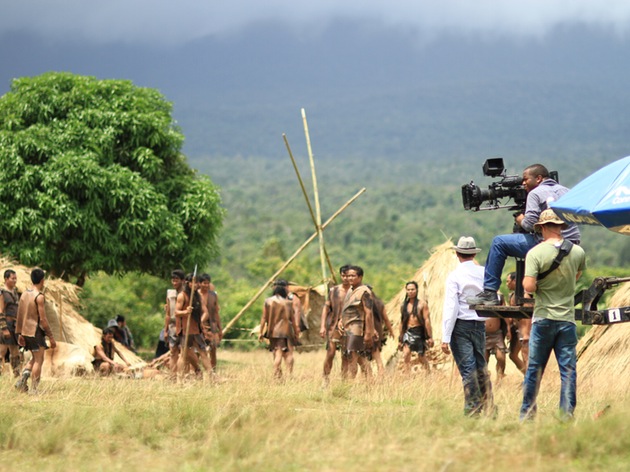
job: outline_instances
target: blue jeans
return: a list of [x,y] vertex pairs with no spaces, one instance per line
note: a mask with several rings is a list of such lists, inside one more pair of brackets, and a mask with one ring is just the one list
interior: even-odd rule
[[537,240],[533,234],[512,233],[514,234],[499,235],[493,238],[485,265],[484,284],[484,289],[495,292],[499,290],[501,283],[502,273],[507,257],[511,256],[514,257],[524,258],[529,250],[537,244]]
[[492,402],[492,392],[490,379],[485,358],[485,324],[481,321],[471,321],[458,319],[455,324],[451,338],[450,347],[462,379],[465,399],[464,410],[465,415],[472,415],[480,413],[485,406],[490,406]]
[[577,377],[576,364],[577,326],[570,322],[542,319],[533,323],[530,334],[528,367],[523,384],[523,401],[520,412],[520,419],[534,418],[537,408],[536,401],[542,377],[553,349],[558,363],[561,380],[560,402],[559,406],[562,413],[568,417],[572,417],[576,404],[576,389]]

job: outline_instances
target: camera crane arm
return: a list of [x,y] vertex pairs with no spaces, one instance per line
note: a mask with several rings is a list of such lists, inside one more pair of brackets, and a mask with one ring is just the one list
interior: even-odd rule
[[[575,319],[581,321],[583,325],[603,325],[630,322],[630,306],[622,307],[614,307],[601,310],[597,310],[597,304],[606,290],[622,283],[630,281],[630,277],[596,277],[588,288],[580,291],[574,296],[574,305],[582,304],[582,309],[575,309]],[[518,306],[491,306],[479,305],[470,307],[476,310],[479,316],[484,317],[515,318],[528,318],[532,316],[534,304],[523,303]]]
[[610,324],[630,321],[630,307],[615,307],[602,310],[597,310],[597,304],[605,291],[621,283],[630,281],[630,277],[598,277],[594,279],[589,288],[582,290],[576,294],[574,301],[576,305],[582,302],[582,310],[576,310],[576,319],[578,319],[578,312],[581,312],[581,318],[582,324],[589,325],[596,324],[594,325]]

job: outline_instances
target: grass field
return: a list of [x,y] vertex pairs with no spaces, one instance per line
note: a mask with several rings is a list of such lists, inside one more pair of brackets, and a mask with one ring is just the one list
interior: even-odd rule
[[[0,397],[5,404],[0,419],[0,461],[6,470],[166,470],[347,471],[362,470],[411,471],[630,470],[630,393],[615,389],[615,379],[592,379],[579,383],[576,420],[565,424],[557,421],[558,384],[556,372],[548,371],[541,390],[538,419],[525,425],[518,422],[521,375],[513,370],[495,390],[498,418],[464,419],[461,380],[447,370],[406,378],[394,371],[379,381],[343,383],[339,377],[337,363],[329,388],[322,388],[320,373],[323,352],[297,354],[294,376],[283,382],[273,382],[270,354],[264,351],[246,353],[221,350],[219,365],[220,380],[177,383],[154,379],[93,378],[43,379],[39,395],[20,394],[13,389],[13,379],[8,375],[0,376]],[[607,405],[611,406],[599,419],[593,417]]]

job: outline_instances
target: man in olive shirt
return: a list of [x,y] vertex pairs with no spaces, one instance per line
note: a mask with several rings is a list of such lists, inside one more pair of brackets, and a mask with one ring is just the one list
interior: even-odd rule
[[523,287],[526,292],[535,294],[535,301],[532,326],[530,335],[528,364],[523,386],[523,400],[520,412],[520,420],[531,419],[535,416],[537,408],[536,400],[543,373],[553,349],[557,360],[561,377],[560,408],[563,419],[572,418],[576,403],[577,364],[576,347],[578,341],[575,320],[574,297],[577,280],[585,268],[585,252],[579,245],[569,245],[569,252],[553,270],[552,264],[559,254],[564,239],[562,233],[567,225],[550,209],[542,212],[534,228],[542,233],[543,241],[529,251],[526,257],[526,267]]

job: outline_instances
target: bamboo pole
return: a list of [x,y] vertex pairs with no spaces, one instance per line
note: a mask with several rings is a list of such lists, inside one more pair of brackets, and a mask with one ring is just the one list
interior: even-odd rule
[[311,144],[308,126],[305,109],[303,107],[301,111],[302,116],[310,164],[313,183],[313,187],[317,221],[316,225],[319,238],[319,248],[322,273],[322,281],[325,283],[327,279],[326,271],[325,252],[324,240],[321,222],[321,214],[317,181],[314,163],[314,159]]
[[[292,162],[297,177],[305,199],[314,225],[316,230],[318,229],[317,221],[309,198],[307,193],[300,173],[295,160],[289,144],[286,134],[282,134],[283,138],[290,158]],[[324,245],[324,255],[326,259],[331,275],[332,280],[336,285],[335,271],[333,267],[326,249]]]
[[[275,279],[279,274],[283,272],[298,255],[318,236],[318,232],[314,232],[294,253],[269,279],[259,290],[254,296],[223,329],[223,334],[225,334],[236,322],[243,314],[260,296]],[[363,188],[358,192],[332,215],[321,227],[322,230],[326,228],[333,220],[351,204],[362,194],[367,190]]]

